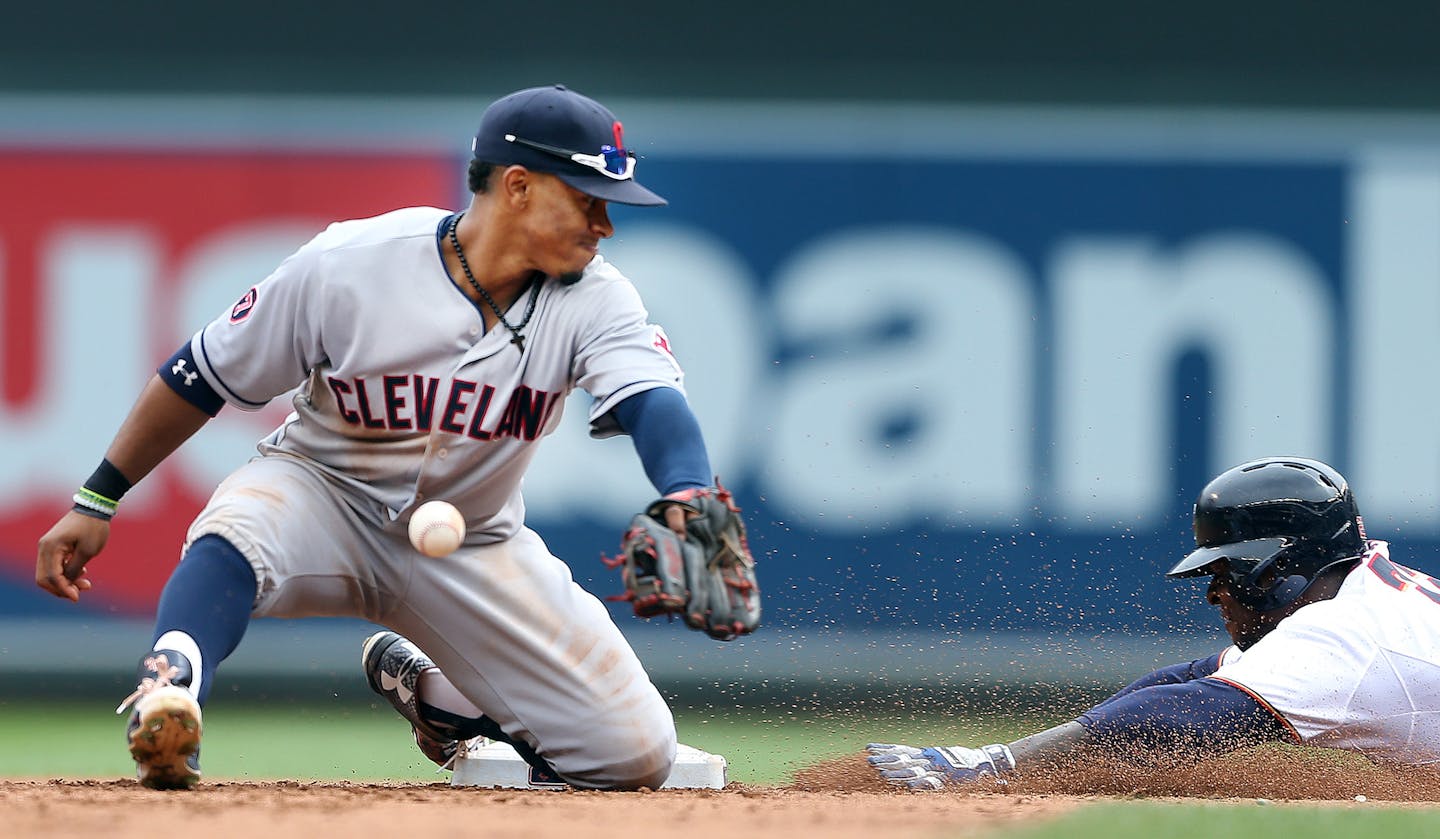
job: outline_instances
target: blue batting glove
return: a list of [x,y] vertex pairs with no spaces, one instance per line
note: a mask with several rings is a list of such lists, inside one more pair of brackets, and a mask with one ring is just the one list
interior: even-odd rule
[[933,747],[919,748],[905,745],[872,743],[867,746],[868,762],[887,783],[915,790],[937,790],[946,785],[972,783],[988,777],[1004,784],[1004,776],[1014,770],[1015,764],[1010,749],[1002,744],[989,745],[978,749],[961,747]]

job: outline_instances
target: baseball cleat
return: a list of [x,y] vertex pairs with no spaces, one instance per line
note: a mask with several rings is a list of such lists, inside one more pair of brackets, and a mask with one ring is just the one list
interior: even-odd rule
[[416,744],[424,755],[442,768],[452,768],[459,749],[458,739],[447,736],[421,719],[416,703],[416,689],[420,673],[436,666],[419,648],[399,634],[391,631],[380,631],[367,638],[362,649],[362,665],[370,688],[386,699],[411,724]]
[[153,789],[190,789],[199,782],[201,775],[198,757],[202,727],[200,706],[188,688],[192,678],[191,665],[183,654],[168,650],[151,652],[141,659],[137,689],[116,709],[119,714],[131,707],[126,733],[130,753],[136,764],[137,779],[143,786]]

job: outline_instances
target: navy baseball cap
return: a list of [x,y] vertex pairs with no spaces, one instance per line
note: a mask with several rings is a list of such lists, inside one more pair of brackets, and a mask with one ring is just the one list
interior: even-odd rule
[[500,165],[519,164],[533,171],[553,174],[570,186],[590,196],[622,204],[654,206],[667,204],[666,200],[634,180],[636,156],[625,147],[622,126],[611,111],[589,98],[558,84],[521,90],[495,101],[484,111],[472,148],[473,158]]

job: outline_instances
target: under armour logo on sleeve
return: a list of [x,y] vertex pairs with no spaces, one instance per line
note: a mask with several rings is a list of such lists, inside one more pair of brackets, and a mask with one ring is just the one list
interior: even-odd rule
[[170,372],[183,378],[185,387],[191,386],[195,380],[199,378],[199,372],[189,371],[186,367],[187,363],[185,359],[179,359],[171,368]]

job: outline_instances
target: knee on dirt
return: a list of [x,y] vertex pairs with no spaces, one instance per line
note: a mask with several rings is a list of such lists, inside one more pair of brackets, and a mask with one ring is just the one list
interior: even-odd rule
[[584,761],[590,765],[572,765],[581,761],[562,761],[565,765],[555,765],[556,769],[569,784],[578,788],[622,791],[643,788],[658,789],[669,778],[676,756],[677,740],[673,728],[666,731],[658,731],[646,736],[626,738],[625,749],[612,749],[604,759]]

